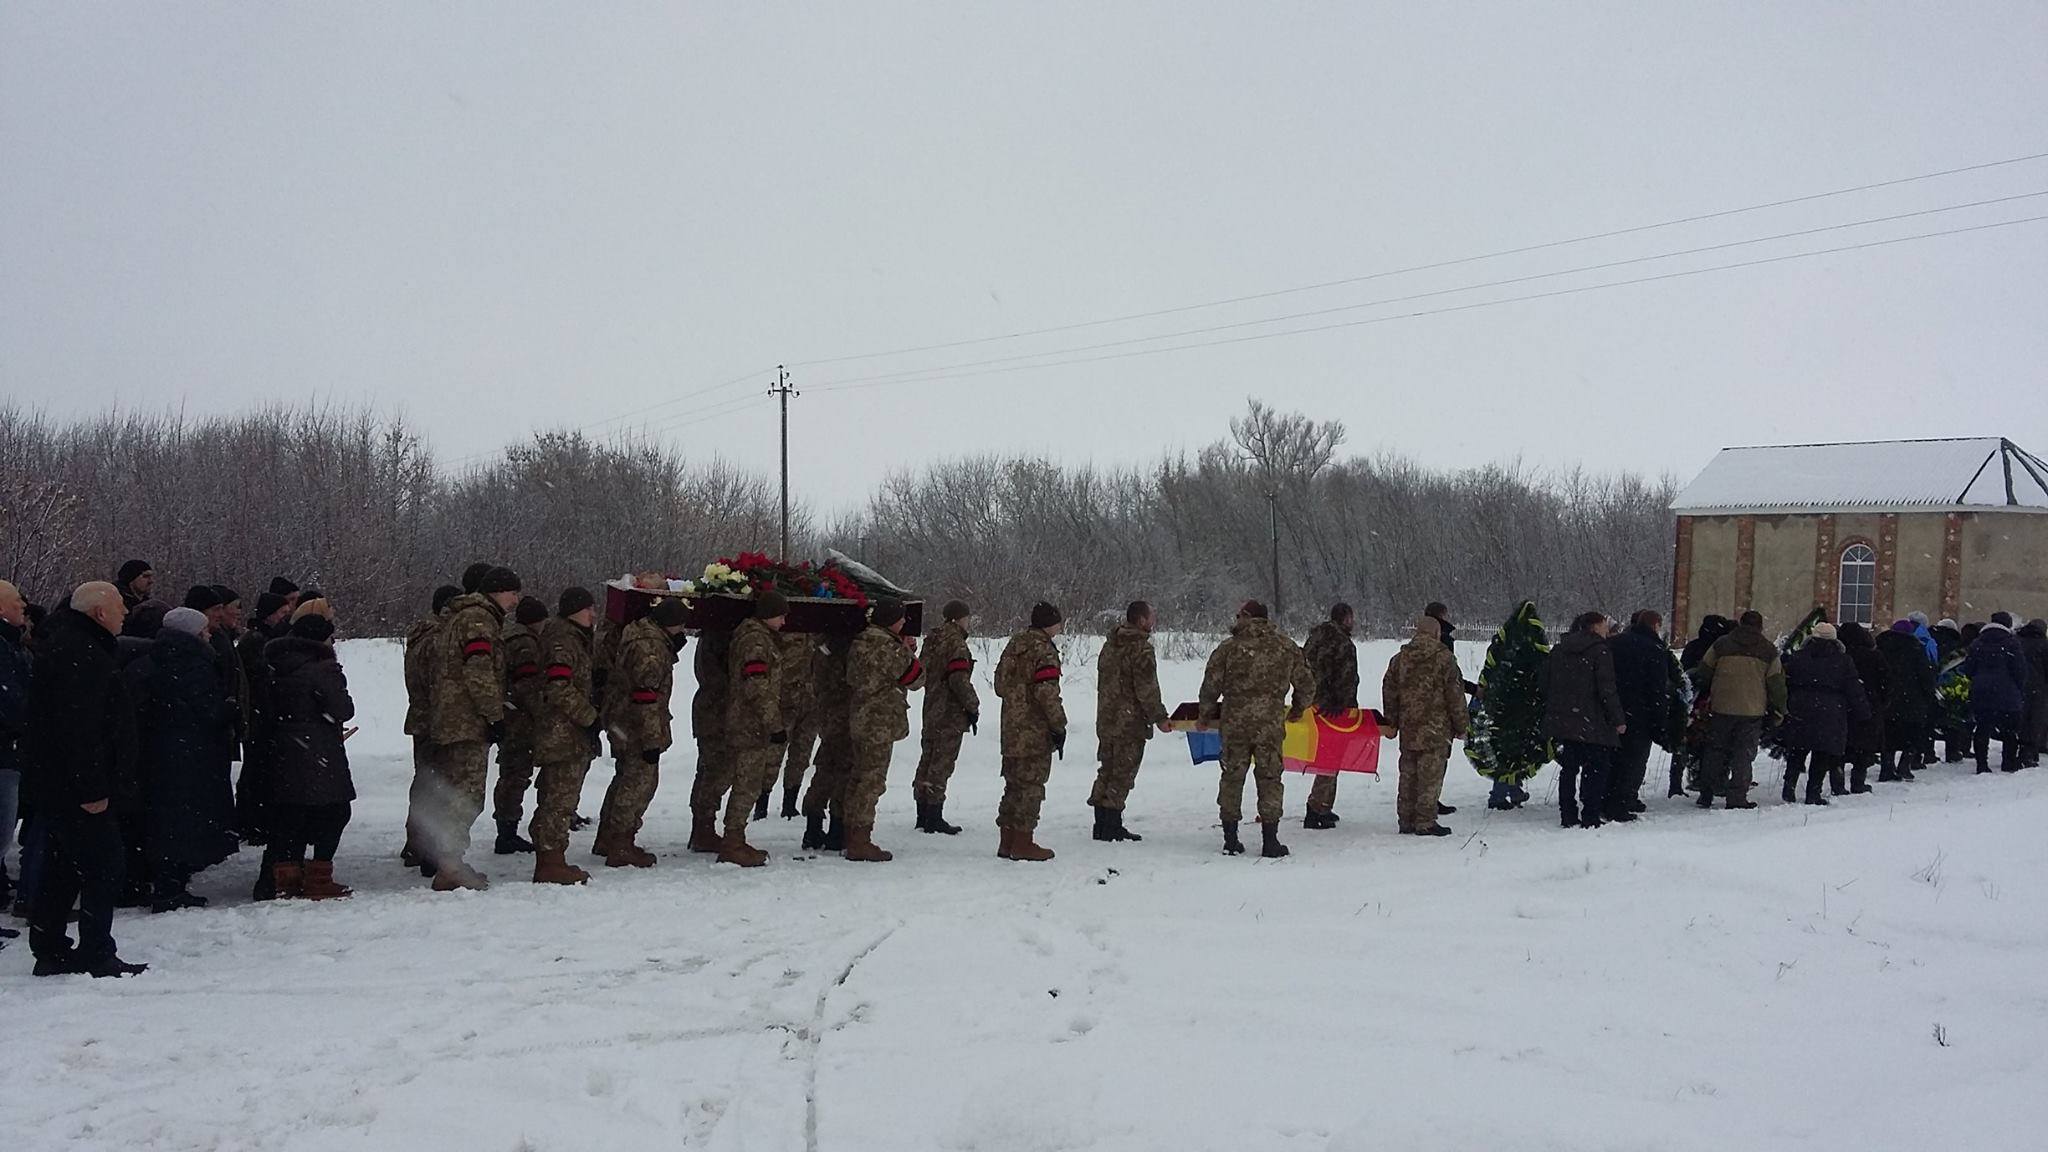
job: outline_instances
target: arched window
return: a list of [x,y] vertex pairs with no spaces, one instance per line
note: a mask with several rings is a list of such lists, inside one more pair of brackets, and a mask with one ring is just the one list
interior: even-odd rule
[[1872,624],[1876,567],[1876,554],[1867,544],[1853,543],[1843,550],[1839,564],[1838,623]]

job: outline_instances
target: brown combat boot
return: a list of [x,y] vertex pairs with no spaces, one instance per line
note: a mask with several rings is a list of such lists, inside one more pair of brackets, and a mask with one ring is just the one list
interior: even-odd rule
[[997,856],[1002,859],[1013,859],[1014,833],[1009,829],[999,827],[999,843]]
[[760,867],[768,862],[768,853],[748,845],[743,830],[723,837],[717,856],[717,862],[735,864],[744,868]]
[[604,857],[605,866],[613,868],[624,867],[650,868],[656,863],[657,857],[641,848],[631,840],[622,838],[622,842],[617,842],[609,846],[610,850]]
[[298,898],[302,895],[303,869],[299,862],[278,862],[271,865],[269,895],[258,894],[257,899],[289,899]]
[[440,893],[464,889],[479,891],[488,889],[488,877],[460,860],[438,868],[432,883],[432,889]]
[[715,818],[711,816],[694,816],[691,833],[688,843],[688,850],[696,853],[715,854],[723,851],[724,841],[717,829]]
[[302,892],[305,898],[312,900],[344,899],[352,896],[352,888],[335,882],[333,875],[333,861],[315,861],[304,863],[302,875]]
[[848,828],[846,836],[846,847],[844,851],[844,858],[849,861],[862,862],[890,862],[894,854],[875,845],[872,839],[872,828],[858,829]]
[[1011,859],[1022,861],[1044,862],[1054,859],[1055,854],[1052,850],[1034,843],[1033,830],[1026,829],[1012,832]]
[[548,850],[537,850],[533,881],[537,884],[577,885],[587,883],[590,877],[587,871],[566,862],[563,850]]

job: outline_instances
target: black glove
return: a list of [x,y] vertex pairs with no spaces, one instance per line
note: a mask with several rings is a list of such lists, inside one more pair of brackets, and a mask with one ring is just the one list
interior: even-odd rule
[[488,730],[488,743],[502,745],[506,737],[506,724],[502,721],[490,723]]
[[966,714],[970,731],[978,734],[978,728],[979,712],[970,712]]
[[1065,732],[1053,733],[1050,741],[1054,750],[1062,761],[1064,757],[1064,749],[1067,737]]
[[584,730],[594,747],[598,744],[602,729],[602,722],[594,722],[586,726]]
[[644,762],[650,765],[657,765],[662,754],[661,750],[649,748],[645,750],[641,753],[641,757]]
[[784,745],[787,741],[787,732],[783,730],[779,730],[770,734],[768,739],[771,745]]

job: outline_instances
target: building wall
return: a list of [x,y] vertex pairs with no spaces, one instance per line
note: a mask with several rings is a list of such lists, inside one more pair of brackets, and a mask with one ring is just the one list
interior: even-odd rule
[[2048,618],[2048,514],[1986,512],[1963,514],[1961,529],[1961,585],[1956,619],[1960,622],[1987,619],[1992,611],[2009,611],[2021,622],[2033,618]]
[[1941,577],[1945,515],[1941,513],[1902,513],[1897,517],[1898,537],[1893,584],[1892,613],[1895,620],[1915,611],[1925,612],[1931,621],[1941,618]]
[[1699,621],[1707,614],[1730,615],[1734,605],[1737,538],[1736,517],[1691,517],[1692,549],[1685,621],[1674,621],[1674,635],[1691,635],[1697,632]]
[[1756,516],[1753,586],[1747,607],[1763,613],[1769,634],[1789,629],[1810,611],[1815,603],[1815,556],[1820,517],[1808,515]]

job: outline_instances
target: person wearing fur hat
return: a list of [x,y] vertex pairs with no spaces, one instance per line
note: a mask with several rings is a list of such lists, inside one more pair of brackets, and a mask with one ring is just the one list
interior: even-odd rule
[[328,615],[308,614],[293,622],[286,635],[268,642],[264,653],[273,678],[271,692],[275,757],[271,782],[273,834],[265,850],[256,898],[336,899],[351,896],[351,888],[334,881],[333,860],[340,839],[350,819],[354,790],[345,744],[355,710],[344,672],[332,649],[334,626]]
[[526,793],[534,780],[534,717],[538,708],[542,669],[538,626],[549,618],[547,606],[537,597],[523,596],[500,633],[505,653],[506,681],[505,735],[497,751],[498,780],[493,793],[493,816],[497,831],[494,853],[498,855],[533,852],[535,845],[518,834]]
[[615,775],[606,793],[592,850],[610,867],[652,867],[657,858],[636,843],[647,809],[658,787],[660,758],[674,744],[670,708],[676,660],[683,646],[688,606],[678,597],[659,596],[646,614],[623,628],[607,683],[604,721],[615,763]]

